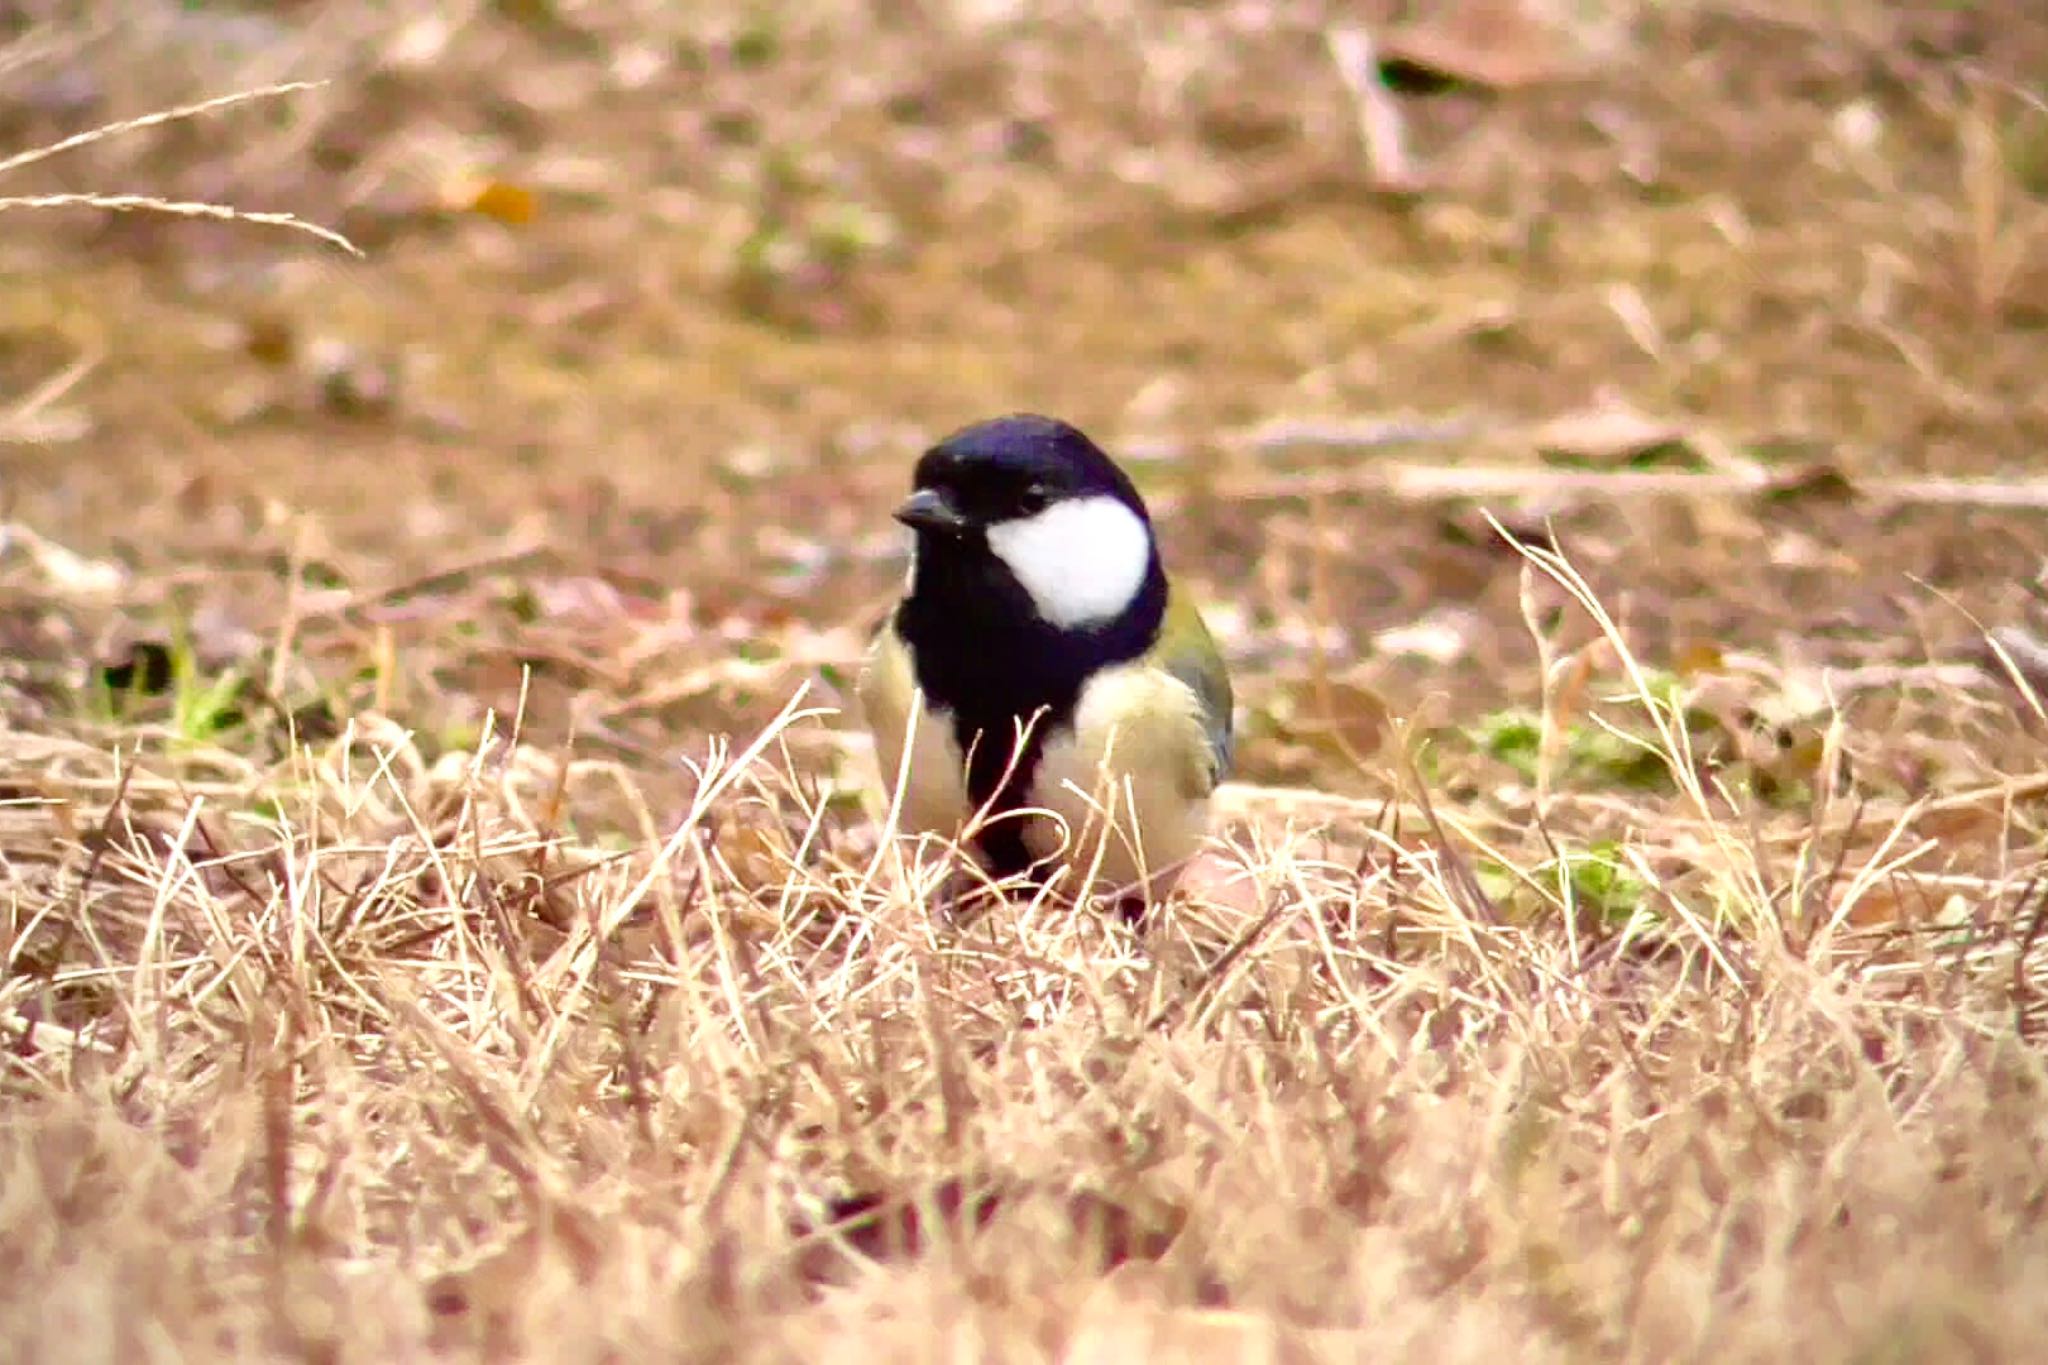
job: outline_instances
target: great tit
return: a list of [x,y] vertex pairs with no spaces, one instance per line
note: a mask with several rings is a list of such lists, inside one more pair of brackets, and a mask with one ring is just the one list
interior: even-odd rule
[[994,877],[1044,885],[1064,867],[1080,870],[1062,888],[1077,895],[1091,872],[1097,888],[1138,896],[1164,894],[1206,833],[1208,798],[1231,761],[1233,698],[1225,666],[1194,604],[1166,578],[1146,507],[1128,476],[1081,430],[1052,418],[1021,413],[970,425],[938,441],[916,463],[911,494],[893,513],[915,536],[905,594],[872,640],[857,690],[885,780],[899,800],[901,828],[952,837],[971,830],[971,847]]

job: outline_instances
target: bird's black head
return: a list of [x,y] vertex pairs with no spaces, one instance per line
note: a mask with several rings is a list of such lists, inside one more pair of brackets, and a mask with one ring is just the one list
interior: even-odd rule
[[1018,414],[988,420],[960,429],[935,444],[920,459],[913,477],[914,494],[896,515],[920,534],[954,537],[1032,516],[1059,502],[1098,497],[1114,500],[1149,528],[1145,505],[1128,477],[1091,439],[1070,424],[1044,416]]
[[[1100,669],[1141,656],[1155,643],[1165,612],[1168,589],[1145,507],[1131,481],[1097,445],[1073,426],[1047,417],[1015,414],[968,426],[935,444],[917,463],[912,494],[895,514],[917,537],[909,588],[895,615],[895,627],[912,652],[918,683],[929,699],[950,713],[961,748],[973,750],[968,789],[978,803],[1027,781],[1046,729],[1066,725],[1085,683]],[[1018,724],[1037,724],[1034,741],[1005,776]]]
[[986,623],[1008,616],[1062,633],[1098,635],[1135,611],[1142,620],[1152,606],[1147,589],[1156,589],[1163,602],[1164,586],[1148,513],[1131,480],[1092,440],[1064,421],[1016,414],[969,426],[943,439],[924,454],[915,471],[912,494],[894,514],[914,531],[918,543],[911,593],[954,597]]

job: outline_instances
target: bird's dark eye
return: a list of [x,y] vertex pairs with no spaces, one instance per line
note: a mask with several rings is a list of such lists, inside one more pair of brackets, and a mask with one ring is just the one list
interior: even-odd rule
[[1031,484],[1021,490],[1017,499],[1019,510],[1026,515],[1032,514],[1044,509],[1051,501],[1050,489],[1041,484]]

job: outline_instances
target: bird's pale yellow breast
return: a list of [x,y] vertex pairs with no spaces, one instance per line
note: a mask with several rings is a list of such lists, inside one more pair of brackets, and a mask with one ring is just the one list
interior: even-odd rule
[[[1060,857],[1084,875],[1093,867],[1099,889],[1127,887],[1175,867],[1194,853],[1207,831],[1207,798],[1215,780],[1209,731],[1201,700],[1185,682],[1146,659],[1100,670],[1083,688],[1069,723],[1049,732],[1030,785],[1029,804],[1058,818],[1033,818],[1025,828],[1026,843],[1037,857]],[[964,766],[949,714],[921,706],[911,654],[893,630],[884,627],[870,648],[857,690],[885,786],[898,795],[900,830],[953,836],[972,814],[964,779]]]
[[[1208,736],[1199,699],[1185,683],[1156,666],[1142,661],[1101,670],[1082,690],[1070,728],[1050,736],[1032,780],[1032,802],[1058,815],[1066,824],[1071,842],[1064,856],[1084,870],[1099,858],[1097,884],[1109,887],[1132,885],[1176,866],[1195,852],[1207,830],[1207,798],[1213,782]],[[1058,827],[1042,820],[1026,833],[1035,854],[1049,856],[1062,850]]]
[[[870,646],[857,689],[866,725],[871,732],[884,785],[894,794],[902,774],[900,827],[907,831],[954,835],[972,812],[966,790],[964,764],[949,717],[920,702],[911,655],[896,632],[885,623]],[[904,761],[906,740],[910,749],[907,770]]]

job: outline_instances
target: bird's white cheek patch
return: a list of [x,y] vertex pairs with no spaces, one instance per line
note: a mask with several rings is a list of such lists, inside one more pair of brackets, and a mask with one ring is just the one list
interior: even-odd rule
[[1123,503],[1111,497],[1099,496],[1060,502],[1036,514],[991,526],[987,533],[988,545],[1028,592],[1043,620],[1064,628],[1086,626],[1116,617],[1130,605],[1144,583],[1151,556],[1151,537],[1144,523]]

